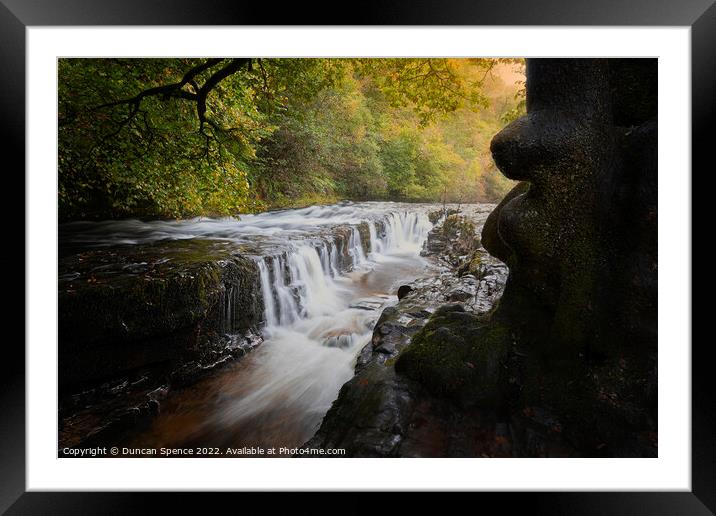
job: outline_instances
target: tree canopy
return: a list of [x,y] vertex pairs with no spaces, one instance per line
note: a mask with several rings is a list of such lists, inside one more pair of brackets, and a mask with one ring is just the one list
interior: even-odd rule
[[488,149],[491,136],[524,110],[523,85],[510,78],[522,63],[513,59],[459,59],[425,58],[363,59],[168,58],[164,59],[60,59],[59,64],[59,204],[61,220],[135,216],[150,217],[182,217],[196,215],[233,215],[271,208],[347,199],[384,199],[414,201],[495,201],[511,186],[494,168]]

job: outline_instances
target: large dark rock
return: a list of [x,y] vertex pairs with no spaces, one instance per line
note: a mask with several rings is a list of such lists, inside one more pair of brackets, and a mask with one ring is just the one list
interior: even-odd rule
[[514,122],[494,137],[491,147],[497,165],[506,176],[530,183],[529,189],[520,184],[493,213],[482,231],[486,249],[507,262],[511,276],[501,305],[504,311],[514,302],[521,310],[525,303],[537,305],[551,315],[543,324],[550,337],[542,340],[540,348],[560,359],[573,359],[580,354],[598,356],[626,349],[656,352],[656,180],[656,60],[628,59],[530,59],[527,68],[528,114]]
[[585,455],[654,455],[657,449],[648,436],[656,432],[657,226],[657,190],[656,59],[530,59],[527,68],[527,115],[513,122],[494,137],[491,147],[496,164],[507,177],[522,181],[495,210],[484,226],[482,240],[487,250],[507,263],[510,273],[506,289],[493,318],[494,324],[505,325],[514,332],[523,363],[522,407],[543,407],[562,423],[561,432]]
[[218,370],[232,360],[239,359],[261,343],[259,329],[263,310],[258,269],[255,261],[237,253],[230,242],[192,239],[160,242],[149,245],[116,246],[64,253],[59,262],[59,448],[81,446],[107,446],[116,444],[124,434],[147,426],[159,412],[161,401],[170,390],[180,389]]
[[506,329],[501,326],[489,324],[476,315],[468,312],[459,304],[450,304],[439,307],[424,327],[412,337],[411,344],[400,353],[395,364],[395,370],[418,381],[432,392],[450,397],[462,402],[476,402],[483,406],[494,406],[499,402],[498,383],[510,341]]
[[412,291],[413,289],[411,286],[407,285],[402,285],[397,289],[397,294],[398,300],[400,300]]

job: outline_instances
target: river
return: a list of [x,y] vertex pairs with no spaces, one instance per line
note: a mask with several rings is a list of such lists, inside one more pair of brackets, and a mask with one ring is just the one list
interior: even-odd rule
[[[239,219],[195,219],[187,221],[110,221],[102,223],[78,223],[61,227],[61,237],[64,247],[91,245],[142,244],[165,239],[202,238],[230,240],[252,255],[259,267],[264,308],[263,344],[243,359],[185,389],[171,392],[161,403],[161,411],[146,431],[133,435],[125,445],[132,447],[298,447],[314,434],[343,384],[352,377],[357,354],[370,340],[374,326],[383,308],[397,302],[397,287],[429,274],[433,265],[419,255],[431,226],[426,213],[436,206],[393,203],[344,203],[336,205],[247,215]],[[351,228],[343,249],[332,239],[332,231],[339,226]],[[368,223],[368,242],[363,242],[357,224]]]

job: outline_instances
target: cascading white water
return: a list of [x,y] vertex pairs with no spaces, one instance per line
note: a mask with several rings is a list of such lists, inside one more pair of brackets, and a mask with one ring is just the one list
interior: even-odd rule
[[[339,306],[336,294],[340,288],[332,279],[339,277],[338,252],[336,243],[321,241],[317,244],[300,244],[290,251],[287,262],[283,257],[270,257],[258,260],[266,324],[267,328],[289,325],[299,318],[330,314]],[[351,259],[351,268],[358,268],[378,259],[386,254],[417,253],[432,226],[424,214],[409,212],[391,212],[386,217],[384,234],[379,238],[374,220],[368,223],[371,252],[366,256],[359,230],[356,226],[351,227],[347,252]],[[285,284],[286,273],[290,278],[290,284]],[[273,261],[270,269],[266,263],[267,259]]]
[[373,220],[368,223],[369,230],[369,234],[371,243],[371,255],[382,254],[383,250],[383,241],[378,239],[377,232],[376,224]]
[[260,277],[265,319],[268,325],[274,325],[278,323],[278,318],[276,312],[276,308],[274,300],[274,289],[273,291],[269,270],[264,260],[259,260],[258,265]]
[[387,251],[391,251],[397,249],[412,250],[419,249],[432,226],[424,214],[412,212],[408,213],[399,213],[393,212],[387,215],[386,224],[386,241],[384,246]]
[[318,254],[321,261],[321,266],[323,270],[324,274],[330,277],[334,277],[333,271],[331,270],[330,257],[329,247],[326,242],[322,242],[322,244],[317,249]]
[[337,302],[336,293],[336,287],[330,276],[325,273],[316,249],[308,245],[303,245],[289,255],[289,268],[292,285],[297,289],[300,301],[300,311],[298,315],[302,317],[314,317],[329,314],[334,310]]
[[364,251],[361,240],[360,233],[357,227],[352,227],[349,242],[349,253],[352,258],[352,263],[354,267],[359,266],[364,263],[366,259]]
[[[273,257],[272,278],[273,276],[272,289],[268,294],[272,298],[274,294],[277,301],[277,307],[278,317],[272,321],[267,315],[266,320],[269,326],[290,324],[298,318],[299,314],[299,307],[294,292],[294,287],[290,284],[286,284],[286,260],[282,257]],[[268,295],[264,293],[264,297]]]
[[[358,227],[352,225],[344,252],[351,259],[341,262],[337,242],[316,241],[295,244],[286,257],[260,258],[259,265],[265,310],[264,344],[253,354],[255,379],[243,377],[241,381],[247,386],[241,396],[226,402],[215,416],[223,425],[240,426],[272,414],[283,417],[290,413],[291,424],[300,426],[302,438],[308,438],[317,427],[342,385],[351,378],[357,353],[370,340],[373,327],[380,311],[365,306],[376,308],[397,300],[393,294],[401,275],[388,270],[398,264],[409,265],[412,275],[415,268],[425,267],[419,252],[431,226],[425,214],[407,211],[393,211],[384,215],[381,224],[384,228],[379,236],[375,219],[368,221],[370,253],[366,256]],[[375,275],[375,287],[370,283],[371,274]]]
[[329,255],[331,276],[335,278],[339,274],[338,269],[339,269],[338,262],[338,254],[337,245],[333,242],[330,246]]

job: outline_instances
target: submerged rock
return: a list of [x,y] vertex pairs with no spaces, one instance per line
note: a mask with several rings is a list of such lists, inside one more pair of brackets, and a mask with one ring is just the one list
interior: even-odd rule
[[398,299],[400,300],[413,290],[412,286],[407,285],[403,285],[398,288],[397,295]]

